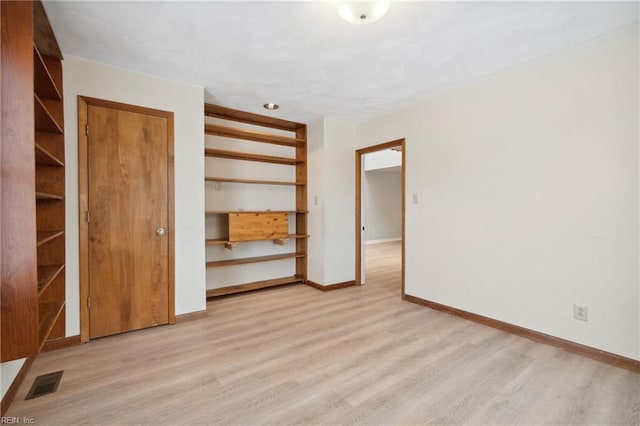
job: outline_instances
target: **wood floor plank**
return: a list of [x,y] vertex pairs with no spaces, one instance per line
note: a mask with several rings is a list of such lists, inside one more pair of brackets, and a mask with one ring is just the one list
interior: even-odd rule
[[[207,315],[201,319],[94,340],[87,344],[39,354],[6,415],[30,417],[39,425],[194,425],[207,424],[262,425],[359,424],[484,424],[508,425],[555,424],[639,424],[640,415],[640,375],[437,311],[400,300],[400,243],[395,242],[366,246],[366,285],[325,292],[303,285],[292,285],[209,300]],[[66,371],[56,393],[27,401],[23,400],[35,376],[62,369]]]

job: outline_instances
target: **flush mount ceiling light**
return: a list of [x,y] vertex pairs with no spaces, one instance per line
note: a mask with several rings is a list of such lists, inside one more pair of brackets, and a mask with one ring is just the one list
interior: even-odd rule
[[377,0],[375,1],[339,1],[338,6],[338,13],[341,18],[350,23],[357,24],[363,24],[375,22],[384,16],[389,9],[390,4],[390,0]]
[[279,105],[278,105],[274,103],[266,103],[262,106],[266,109],[271,110],[275,110],[279,108]]

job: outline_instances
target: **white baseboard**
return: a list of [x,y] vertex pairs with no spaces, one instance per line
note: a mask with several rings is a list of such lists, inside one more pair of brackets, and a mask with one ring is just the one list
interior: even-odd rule
[[397,241],[401,241],[401,238],[388,238],[386,239],[381,239],[365,241],[365,245],[377,244],[381,243]]

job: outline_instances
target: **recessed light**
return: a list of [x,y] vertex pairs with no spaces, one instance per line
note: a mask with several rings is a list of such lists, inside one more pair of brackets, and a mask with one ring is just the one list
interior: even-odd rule
[[274,103],[266,103],[262,106],[266,109],[271,110],[275,110],[279,108],[279,105],[278,105]]
[[377,21],[385,15],[389,9],[390,4],[390,0],[376,0],[374,1],[339,1],[338,6],[338,13],[341,18],[348,22],[355,24],[364,24]]

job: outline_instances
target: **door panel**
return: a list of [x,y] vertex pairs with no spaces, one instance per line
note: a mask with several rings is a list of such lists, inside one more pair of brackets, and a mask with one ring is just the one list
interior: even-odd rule
[[168,227],[167,162],[168,125],[167,118],[163,117],[99,106],[89,105],[87,110],[88,132],[87,144],[88,166],[88,209],[89,213],[88,234],[89,291],[90,305],[89,309],[90,339],[167,323],[169,319],[168,307],[169,251],[167,234],[157,235],[155,230]]

